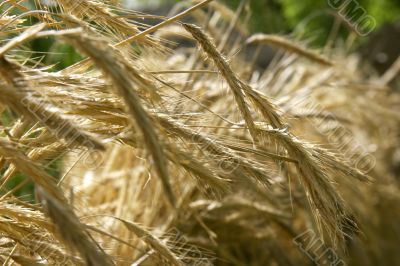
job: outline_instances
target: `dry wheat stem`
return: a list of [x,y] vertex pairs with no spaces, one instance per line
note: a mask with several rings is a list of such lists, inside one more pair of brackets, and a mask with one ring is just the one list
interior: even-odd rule
[[302,47],[282,37],[274,35],[257,34],[257,35],[252,36],[247,40],[247,44],[252,44],[256,43],[273,45],[280,48],[284,49],[302,56],[310,60],[326,66],[334,66],[333,62],[321,55],[308,49]]
[[190,14],[194,11],[205,6],[209,3],[213,1],[214,0],[206,0],[188,9],[183,12],[164,21],[144,31],[140,32],[140,33],[129,38],[116,44],[115,47],[121,46],[125,44],[133,42],[134,40],[138,40],[151,33],[157,31],[157,30],[181,19]]

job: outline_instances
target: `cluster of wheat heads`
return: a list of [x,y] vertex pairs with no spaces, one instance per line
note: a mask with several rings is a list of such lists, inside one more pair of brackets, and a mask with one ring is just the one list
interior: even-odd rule
[[[242,25],[247,16],[247,2],[243,1],[237,11],[231,11],[213,0],[178,3],[168,18],[157,17],[123,9],[116,1],[94,0],[57,0],[49,6],[40,2],[4,0],[0,4],[0,109],[1,115],[0,148],[1,192],[0,207],[0,261],[4,265],[309,265],[329,262],[356,265],[399,264],[398,250],[400,235],[400,195],[396,172],[399,162],[399,96],[387,87],[388,76],[395,77],[396,65],[381,78],[362,68],[357,56],[347,53],[345,47],[327,49],[324,55],[286,37],[267,35],[249,36]],[[34,50],[32,42],[43,39],[67,44],[85,59],[60,70],[49,54],[41,54]],[[276,47],[276,57],[265,70],[257,67],[256,59],[266,44]],[[34,200],[28,201],[17,193],[28,184],[34,185]],[[143,18],[157,19],[156,26],[144,25]],[[296,242],[306,232],[312,232],[311,243],[307,237]],[[249,45],[257,45],[258,49],[244,52]],[[185,24],[182,19],[202,26]]]

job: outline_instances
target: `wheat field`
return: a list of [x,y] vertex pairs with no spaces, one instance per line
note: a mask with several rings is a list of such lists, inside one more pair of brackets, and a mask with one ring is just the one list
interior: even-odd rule
[[[246,0],[234,11],[215,1],[181,1],[166,18],[124,9],[118,0],[56,0],[50,5],[36,0],[34,7],[25,1],[4,0],[0,3],[0,175],[1,181],[0,218],[0,260],[3,265],[342,265],[400,265],[400,191],[397,167],[400,161],[400,96],[389,84],[398,76],[400,64],[396,63],[384,75],[378,75],[351,50],[351,37],[344,43],[333,40],[322,49],[311,49],[304,40],[282,35],[251,34],[246,28]],[[31,43],[39,40],[51,40],[56,45],[65,45],[78,53],[81,59],[65,67],[37,52]],[[265,47],[274,48],[275,54],[267,67],[260,67],[256,62]],[[31,196],[17,194],[27,186],[34,188]],[[148,26],[144,19],[154,19],[158,22]]]

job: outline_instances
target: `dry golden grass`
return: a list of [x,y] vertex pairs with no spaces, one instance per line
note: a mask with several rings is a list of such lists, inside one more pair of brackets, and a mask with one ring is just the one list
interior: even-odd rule
[[[381,77],[363,70],[359,58],[338,47],[323,55],[282,37],[269,35],[239,36],[237,41],[229,41],[233,30],[246,34],[239,19],[247,8],[245,2],[234,12],[213,1],[197,1],[176,15],[162,20],[157,26],[140,25],[140,14],[122,9],[114,1],[88,0],[79,1],[56,0],[59,10],[38,3],[35,11],[27,9],[22,2],[8,0],[0,4],[6,11],[0,15],[0,114],[8,119],[0,124],[0,166],[2,195],[0,202],[0,260],[3,265],[314,265],[308,255],[292,241],[309,229],[349,265],[395,265],[400,263],[397,248],[399,244],[400,193],[398,177],[399,153],[399,95],[386,85],[398,74],[398,62]],[[28,56],[34,52],[29,45],[32,40],[51,37],[58,43],[67,43],[86,58],[59,71],[51,63]],[[250,44],[273,45],[282,51],[266,69],[259,69],[241,53],[234,53]],[[28,182],[34,183],[36,203],[23,201],[14,195]],[[52,176],[50,164],[55,160],[62,161],[61,177]],[[22,174],[29,177],[12,189],[7,189],[7,184]],[[170,48],[178,42],[183,35],[194,46]],[[200,26],[179,22],[189,15]],[[32,17],[39,19],[37,24],[26,26],[23,21]],[[365,165],[361,159],[367,155],[372,161]],[[322,258],[315,258],[315,263],[322,263]],[[174,27],[167,35],[162,31]]]

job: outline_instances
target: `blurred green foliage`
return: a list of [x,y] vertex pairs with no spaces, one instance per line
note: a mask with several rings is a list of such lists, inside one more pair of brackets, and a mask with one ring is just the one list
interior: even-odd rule
[[[324,45],[335,22],[335,15],[339,16],[338,11],[329,6],[329,0],[248,0],[251,8],[252,14],[250,23],[250,27],[253,32],[259,32],[283,34],[292,33],[299,35],[317,45]],[[377,23],[377,29],[386,23],[390,23],[400,19],[400,0],[350,0],[357,3],[365,10],[367,14],[373,17]],[[220,0],[229,6],[234,9],[239,6],[241,0]],[[339,36],[346,37],[349,32],[348,28],[342,26],[339,32]],[[176,0],[160,0],[160,3],[166,4],[173,2],[181,2]],[[343,0],[344,3],[349,0]]]
[[[286,33],[293,32],[307,38],[317,44],[324,44],[328,37],[333,27],[335,19],[335,14],[338,15],[338,11],[329,6],[328,0],[257,0],[249,0],[253,15],[251,22],[251,29],[256,32],[279,33]],[[365,9],[368,15],[372,16],[376,20],[378,28],[386,23],[391,23],[400,18],[400,1],[396,0],[381,0],[377,1],[371,0],[357,0],[358,5]],[[234,8],[238,6],[241,0],[224,0],[226,4]],[[345,37],[348,31],[344,26],[338,35]]]
[[[14,175],[14,176],[10,181],[5,184],[5,191],[8,191],[13,189],[18,186],[20,186],[20,188],[19,189],[15,191],[14,196],[20,199],[21,200],[29,202],[34,203],[35,199],[34,198],[34,186],[33,182],[29,181],[25,175],[18,173]],[[25,184],[21,187],[20,184]],[[1,193],[2,195],[5,193]]]

